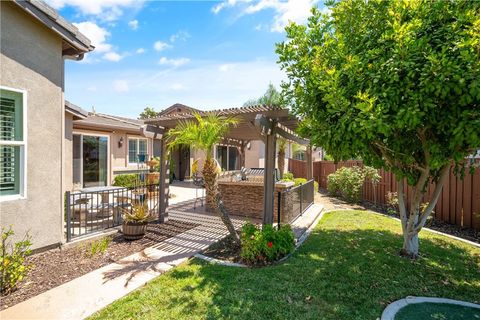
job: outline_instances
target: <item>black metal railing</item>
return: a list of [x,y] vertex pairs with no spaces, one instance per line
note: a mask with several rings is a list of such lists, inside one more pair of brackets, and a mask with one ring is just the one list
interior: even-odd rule
[[[288,199],[292,202],[289,205],[289,209],[290,222],[294,220],[305,212],[314,202],[314,196],[315,192],[314,187],[314,178],[305,183],[286,190],[278,192],[277,215],[277,221],[280,226],[282,211],[286,210],[286,203],[281,199]],[[281,209],[283,204],[283,210]]]
[[158,218],[159,184],[151,184],[131,188],[121,187],[102,187],[88,188],[78,191],[66,191],[65,208],[66,213],[65,220],[66,234],[67,242],[75,238],[121,225],[123,222],[122,216],[126,210],[131,212],[133,205],[137,203],[146,203],[149,209],[151,218]]

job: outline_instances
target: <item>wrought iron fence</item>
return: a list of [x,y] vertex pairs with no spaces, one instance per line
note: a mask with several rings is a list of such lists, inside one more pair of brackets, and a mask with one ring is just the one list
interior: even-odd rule
[[159,184],[150,184],[130,188],[122,187],[103,187],[87,188],[80,191],[66,191],[65,220],[67,242],[78,237],[121,225],[123,222],[122,216],[126,209],[131,212],[133,205],[137,203],[147,203],[151,218],[155,220],[158,216],[159,190]]
[[314,196],[315,192],[314,187],[314,178],[305,183],[289,189],[282,191],[278,192],[277,205],[277,220],[280,225],[281,217],[282,213],[288,216],[289,223],[294,220],[305,212],[314,202]]

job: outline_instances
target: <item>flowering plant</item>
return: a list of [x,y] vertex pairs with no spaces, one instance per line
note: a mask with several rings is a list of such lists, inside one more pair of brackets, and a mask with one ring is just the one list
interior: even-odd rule
[[278,229],[270,225],[265,225],[262,229],[250,223],[248,223],[243,226],[241,234],[241,258],[246,264],[253,265],[261,265],[267,264],[279,259],[293,251],[294,247],[294,235],[290,225],[283,225]]

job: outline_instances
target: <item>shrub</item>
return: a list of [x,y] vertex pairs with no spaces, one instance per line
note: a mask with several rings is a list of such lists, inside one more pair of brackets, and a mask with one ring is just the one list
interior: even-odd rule
[[363,183],[366,179],[371,181],[375,185],[379,182],[381,178],[376,169],[366,166],[363,168],[356,166],[351,167],[343,167],[339,169],[334,173],[327,176],[327,187],[328,191],[331,195],[344,197],[348,202],[357,202],[361,199]]
[[266,225],[261,229],[250,223],[248,223],[243,226],[241,234],[241,251],[240,256],[244,262],[250,265],[263,265],[277,260],[292,252],[294,249],[294,234],[290,226],[291,225],[282,225],[278,230],[271,225]]
[[290,181],[292,180],[293,182],[294,177],[293,173],[289,172],[287,172],[283,174],[283,180]]
[[21,282],[30,269],[31,267],[25,263],[25,259],[31,252],[30,248],[32,244],[31,242],[31,238],[28,233],[24,237],[21,241],[17,242],[12,245],[10,238],[14,235],[14,232],[10,226],[8,229],[1,228],[2,238],[0,252],[1,250],[0,271],[1,275],[0,284],[0,291],[7,294],[14,290],[19,282]]
[[129,188],[134,187],[135,183],[137,180],[137,175],[135,174],[121,174],[116,176],[115,176],[113,184],[115,186],[125,187]]
[[87,245],[86,246],[86,252],[87,256],[93,257],[97,254],[103,254],[107,249],[113,238],[109,237],[105,237],[99,240],[95,241],[94,241]]

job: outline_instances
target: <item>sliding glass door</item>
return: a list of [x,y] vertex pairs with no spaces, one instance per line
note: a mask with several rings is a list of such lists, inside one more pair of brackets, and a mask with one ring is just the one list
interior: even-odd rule
[[73,135],[73,182],[76,187],[89,187],[108,186],[108,136]]

